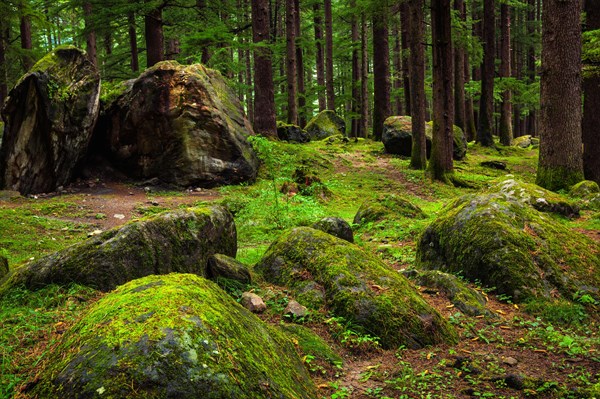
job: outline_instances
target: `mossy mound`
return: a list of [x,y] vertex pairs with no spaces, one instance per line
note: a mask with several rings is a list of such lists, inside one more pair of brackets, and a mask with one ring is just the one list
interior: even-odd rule
[[343,362],[342,358],[320,337],[308,328],[297,324],[281,324],[281,329],[288,334],[293,341],[296,342],[305,356],[312,356],[318,360],[325,361],[332,365],[341,365]]
[[330,136],[339,135],[345,136],[345,121],[332,110],[324,110],[319,113],[309,121],[305,127],[305,130],[312,140],[320,140]]
[[400,217],[407,218],[425,218],[426,214],[418,207],[403,197],[393,194],[388,194],[364,202],[356,213],[354,220],[354,224],[361,224],[380,221],[386,219],[396,219]]
[[404,277],[381,262],[378,258],[343,240],[312,228],[301,227],[286,231],[272,244],[255,268],[269,282],[287,287],[292,290],[298,301],[314,309],[326,307],[332,314],[343,317],[350,322],[364,329],[365,333],[379,337],[384,348],[393,348],[403,344],[412,349],[444,342],[456,342],[456,333],[437,311],[428,305]]
[[277,133],[279,140],[300,143],[305,143],[310,141],[310,137],[306,131],[302,129],[298,126],[293,124],[288,124],[281,121],[277,121]]
[[600,249],[597,243],[579,233],[570,230],[548,215],[533,208],[529,198],[511,190],[511,196],[504,192],[478,195],[466,195],[455,200],[442,211],[436,220],[427,227],[420,238],[416,256],[417,268],[436,269],[461,274],[471,281],[479,281],[489,287],[495,287],[498,293],[511,296],[515,301],[523,301],[533,298],[548,298],[559,295],[571,300],[576,292],[587,291],[596,296],[600,284]]
[[129,398],[316,398],[315,389],[291,341],[280,331],[267,325],[235,302],[215,284],[198,276],[187,274],[172,274],[164,276],[150,276],[127,283],[98,301],[73,328],[64,335],[62,341],[49,355],[32,393],[40,397],[82,398],[86,397]]
[[539,138],[533,137],[530,135],[524,135],[526,136],[521,136],[514,138],[511,142],[511,146],[517,147],[525,149],[531,146],[539,146]]
[[600,193],[600,187],[595,181],[585,180],[573,185],[569,191],[569,195],[573,197],[585,197],[593,194]]
[[579,207],[573,202],[565,200],[562,196],[534,184],[529,184],[513,179],[507,179],[498,184],[491,189],[492,192],[498,192],[504,196],[507,200],[520,203],[525,206],[530,206],[541,212],[546,212],[559,214],[568,217],[575,217],[579,216]]
[[475,290],[469,287],[462,281],[454,275],[435,270],[419,270],[411,269],[403,272],[403,274],[420,285],[433,288],[443,292],[457,309],[466,314],[472,316],[476,316],[490,313],[485,309],[486,299],[482,294]]
[[216,206],[208,208],[193,208],[165,213],[143,220],[127,224],[119,228],[107,231],[88,240],[13,270],[2,284],[2,291],[9,286],[22,285],[33,290],[51,284],[66,285],[75,283],[106,291],[112,290],[117,286],[131,280],[152,274],[165,274],[174,272],[193,273],[206,276],[207,261],[210,256],[216,253],[224,254],[235,257],[237,249],[237,238],[235,225],[231,214],[223,207]]

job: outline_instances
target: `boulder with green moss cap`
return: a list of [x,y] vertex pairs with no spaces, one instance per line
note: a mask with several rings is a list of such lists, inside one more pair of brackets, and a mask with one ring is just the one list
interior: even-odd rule
[[50,284],[66,285],[75,283],[106,291],[113,289],[117,286],[131,280],[152,274],[165,274],[173,272],[193,273],[205,276],[207,272],[207,262],[209,257],[215,253],[224,254],[235,257],[237,248],[235,224],[231,215],[225,208],[218,206],[207,208],[192,208],[185,210],[175,210],[104,232],[85,241],[20,267],[13,269],[3,282],[2,287],[23,285],[31,289],[41,288]]
[[320,230],[344,240],[345,240],[353,244],[354,240],[352,229],[350,225],[344,219],[336,217],[326,217],[313,224],[311,227]]
[[600,193],[600,187],[595,181],[585,180],[573,185],[569,191],[569,195],[575,197],[585,197],[593,194]]
[[31,194],[55,191],[60,186],[65,185],[71,181],[79,164],[86,155],[99,109],[100,76],[96,68],[88,59],[84,52],[74,47],[58,47],[34,65],[28,73],[24,75],[10,92],[2,110],[2,116],[6,123],[0,151],[0,189],[5,188],[18,191],[22,194]]
[[90,308],[78,323],[65,333],[60,342],[49,354],[30,394],[38,397],[85,398],[189,398],[310,399],[317,398],[315,388],[291,340],[281,331],[266,324],[238,304],[215,284],[199,276],[188,274],[170,274],[163,276],[150,276],[127,283],[104,297]]
[[277,121],[277,133],[279,140],[300,143],[305,143],[310,141],[310,137],[306,131],[302,129],[298,126],[293,124],[288,124],[281,121]]
[[530,206],[541,212],[556,213],[568,217],[579,217],[579,207],[575,202],[566,200],[561,196],[553,192],[534,184],[525,183],[511,178],[503,181],[491,188],[490,191],[499,193],[507,199],[511,201],[520,203],[524,205]]
[[397,219],[398,217],[409,218],[426,218],[425,214],[420,208],[401,196],[394,194],[386,194],[373,199],[368,200],[363,203],[358,210],[353,222],[356,224],[360,224],[380,221],[386,219]]
[[222,278],[237,281],[244,284],[251,284],[251,275],[246,265],[229,256],[221,254],[215,254],[208,257],[207,272],[206,277],[213,280],[215,279]]
[[326,309],[333,315],[343,317],[370,335],[380,337],[383,348],[395,348],[402,344],[413,349],[440,343],[452,343],[457,341],[457,334],[435,309],[428,305],[406,278],[383,263],[376,257],[363,251],[357,246],[318,230],[306,227],[301,227],[286,231],[272,244],[255,268],[268,282],[288,287],[300,303],[313,309]]
[[479,281],[489,287],[495,287],[498,293],[510,296],[516,301],[524,301],[537,298],[550,298],[558,295],[571,300],[577,292],[588,292],[596,298],[600,287],[600,249],[597,243],[580,233],[571,230],[556,220],[552,214],[539,212],[536,208],[537,199],[526,191],[508,189],[508,184],[499,192],[476,195],[466,195],[451,202],[425,230],[419,240],[416,256],[417,268],[440,270],[460,274],[471,281]]
[[324,110],[319,113],[309,121],[305,127],[305,130],[312,140],[320,140],[330,136],[339,135],[345,136],[345,121],[332,110]]

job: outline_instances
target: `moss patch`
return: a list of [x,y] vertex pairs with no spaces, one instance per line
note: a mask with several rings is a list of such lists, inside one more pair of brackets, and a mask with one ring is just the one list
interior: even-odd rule
[[311,138],[315,140],[320,140],[330,136],[339,135],[345,136],[345,122],[331,110],[324,110],[319,113],[308,122],[305,128],[306,131]]
[[365,201],[358,210],[354,220],[354,224],[360,224],[379,221],[386,219],[411,218],[416,218],[421,219],[426,217],[425,213],[418,207],[403,197],[393,194],[389,194],[380,196],[372,200]]

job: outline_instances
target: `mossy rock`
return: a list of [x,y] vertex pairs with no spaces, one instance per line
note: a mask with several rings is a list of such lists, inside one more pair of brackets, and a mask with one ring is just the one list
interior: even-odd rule
[[10,286],[21,285],[31,289],[41,288],[50,284],[67,285],[76,283],[104,291],[112,290],[117,286],[131,280],[152,274],[165,274],[174,272],[193,273],[204,276],[207,272],[207,261],[210,256],[216,253],[224,254],[235,257],[237,248],[236,229],[232,216],[225,208],[218,206],[207,208],[193,208],[164,213],[111,230],[11,271],[3,282],[1,291]]
[[436,270],[419,270],[411,269],[403,272],[403,274],[420,285],[433,288],[443,292],[457,309],[466,314],[472,316],[476,316],[484,314],[491,314],[485,309],[486,299],[482,294],[470,287],[454,275]]
[[403,197],[393,194],[386,194],[378,197],[374,199],[368,200],[362,204],[354,218],[354,224],[361,224],[380,221],[387,219],[396,219],[400,217],[405,218],[417,218],[419,219],[426,218],[426,214],[418,207]]
[[340,355],[335,352],[325,341],[310,329],[301,325],[295,324],[281,324],[280,327],[283,331],[289,335],[293,342],[297,342],[297,344],[305,356],[314,356],[317,360],[325,361],[332,365],[340,365],[344,362]]
[[471,281],[479,281],[489,287],[495,287],[498,293],[510,296],[516,301],[524,301],[534,298],[549,298],[559,295],[571,300],[576,292],[589,292],[596,297],[600,284],[600,249],[597,243],[579,233],[570,230],[552,217],[533,208],[527,196],[521,196],[518,190],[509,196],[505,192],[477,195],[466,195],[451,202],[425,230],[419,240],[416,256],[416,268],[439,270],[461,274]]
[[320,230],[351,243],[353,243],[354,239],[352,229],[350,225],[343,219],[336,217],[326,217],[313,224],[311,227],[315,229]]
[[513,139],[511,143],[511,146],[517,147],[525,149],[531,146],[539,146],[539,138],[532,137],[531,135],[523,135],[525,136],[520,136]]
[[59,345],[51,351],[31,393],[37,397],[86,398],[228,398],[317,398],[315,388],[290,339],[277,329],[269,326],[234,301],[214,283],[196,275],[186,274],[171,274],[160,276],[150,276],[129,282],[107,295],[91,307],[77,324],[67,331]]
[[[459,126],[453,125],[453,159],[459,161],[457,160],[462,160],[465,158],[467,151],[467,143],[466,138],[463,131]],[[426,122],[426,136],[432,137],[433,122]]]
[[573,197],[585,197],[593,194],[600,193],[600,187],[595,181],[585,180],[573,185],[569,191],[569,195]]
[[208,257],[206,278],[207,277],[212,280],[221,278],[238,281],[243,284],[251,284],[251,275],[248,267],[244,264],[229,256],[221,254],[215,254]]
[[[383,348],[395,348],[402,345],[412,348],[418,348],[439,343],[452,343],[457,341],[457,334],[435,309],[428,305],[406,278],[387,266],[375,256],[362,251],[359,247],[318,230],[306,227],[299,227],[285,232],[273,243],[255,267],[255,271],[261,273],[267,281],[289,288],[299,302],[314,309],[326,308],[333,315],[343,317],[370,335],[379,337]],[[311,296],[310,292],[322,290],[322,295]]]
[[302,129],[298,126],[293,124],[288,124],[281,121],[277,121],[277,133],[279,140],[281,140],[298,143],[304,143],[309,142],[311,138],[306,131]]
[[345,136],[345,121],[332,110],[324,110],[319,113],[309,121],[305,127],[305,130],[312,140],[320,140],[330,136],[339,135]]
[[579,207],[575,202],[566,200],[560,195],[536,185],[522,182],[514,179],[507,179],[491,188],[490,192],[498,192],[504,196],[508,200],[521,203],[525,206],[530,206],[541,212],[546,212],[559,214],[568,217],[579,217]]

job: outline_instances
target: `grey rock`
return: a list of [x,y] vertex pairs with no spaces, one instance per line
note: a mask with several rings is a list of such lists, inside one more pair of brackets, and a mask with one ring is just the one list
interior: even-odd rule
[[241,299],[241,305],[253,313],[262,313],[267,309],[266,305],[261,297],[251,292],[243,292]]
[[249,284],[251,281],[251,275],[246,265],[229,256],[221,254],[215,254],[208,257],[207,276],[210,279],[224,278],[238,281],[244,284]]
[[313,228],[320,230],[337,237],[349,242],[353,243],[354,241],[352,229],[348,223],[344,219],[336,217],[326,217],[317,222],[312,225]]

